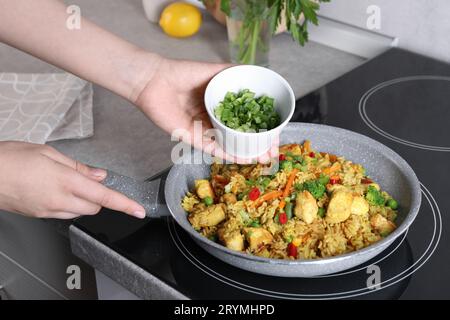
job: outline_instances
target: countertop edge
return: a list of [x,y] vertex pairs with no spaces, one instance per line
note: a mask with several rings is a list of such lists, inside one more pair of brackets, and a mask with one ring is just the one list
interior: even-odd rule
[[189,298],[176,290],[169,285],[127,259],[90,236],[72,224],[69,229],[69,236],[71,245],[72,253],[97,270],[103,273],[142,299],[153,300],[189,300]]

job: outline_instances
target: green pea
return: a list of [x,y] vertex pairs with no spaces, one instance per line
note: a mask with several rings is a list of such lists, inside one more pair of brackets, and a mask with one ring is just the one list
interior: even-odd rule
[[204,198],[203,202],[204,200],[204,202],[207,206],[211,206],[214,202],[211,196],[210,198],[209,196],[205,198]]
[[398,202],[394,199],[390,198],[387,202],[387,206],[394,210],[398,209]]

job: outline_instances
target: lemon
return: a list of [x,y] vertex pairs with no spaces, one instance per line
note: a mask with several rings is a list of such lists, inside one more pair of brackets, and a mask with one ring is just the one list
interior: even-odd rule
[[186,3],[180,2],[175,2],[166,7],[163,11],[160,19],[159,24],[165,33],[170,36],[180,38],[189,37],[197,33],[200,28],[202,22],[202,18],[200,10],[196,7],[192,5]]

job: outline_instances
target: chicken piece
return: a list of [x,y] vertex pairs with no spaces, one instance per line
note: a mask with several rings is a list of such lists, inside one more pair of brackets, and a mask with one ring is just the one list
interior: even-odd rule
[[199,200],[195,197],[191,196],[193,195],[189,193],[183,198],[182,202],[182,206],[184,210],[190,213],[194,211],[194,206],[198,204],[199,204]]
[[339,189],[334,191],[331,197],[328,207],[326,215],[326,222],[333,224],[339,223],[344,221],[348,219],[351,214],[351,209],[353,201],[353,196],[351,192],[345,189]]
[[318,211],[318,207],[317,203],[315,199],[311,194],[311,193],[305,190],[297,195],[296,200],[296,205],[294,211],[295,215],[306,223],[311,224],[317,216]]
[[391,233],[396,229],[396,225],[392,222],[384,217],[380,214],[375,214],[377,215],[372,216],[370,220],[370,222],[373,228],[379,232],[382,236],[386,236]]
[[347,189],[347,187],[341,184],[330,184],[330,183],[326,185],[326,188],[328,192],[332,193],[340,189]]
[[195,186],[196,192],[199,198],[203,200],[204,199],[208,197],[214,198],[214,193],[209,181],[207,180],[195,180]]
[[249,228],[245,228],[244,230],[245,236],[249,244],[250,249],[253,251],[258,250],[261,246],[272,243],[273,238],[272,234],[268,231],[262,228],[256,228],[253,227]]
[[228,248],[237,251],[242,251],[244,248],[244,238],[240,231],[238,230],[234,230],[230,231],[223,227],[218,230],[218,235],[221,242]]
[[369,211],[369,205],[368,203],[363,197],[359,196],[355,196],[352,203],[351,208],[351,213],[356,215],[365,216]]
[[230,178],[230,182],[224,187],[225,193],[230,193],[237,194],[242,192],[246,189],[247,185],[246,182],[246,178],[242,175],[234,172]]
[[337,161],[338,160],[336,155],[323,152],[320,152],[320,153],[324,158],[328,158],[331,163],[333,163]]
[[212,205],[207,207],[203,210],[196,211],[190,214],[188,218],[192,226],[197,230],[203,227],[209,227],[217,225],[225,219],[225,212],[226,206],[223,204],[216,205]]
[[223,200],[227,205],[231,204],[235,204],[237,201],[236,195],[232,193],[227,193],[229,194],[224,194],[223,196]]

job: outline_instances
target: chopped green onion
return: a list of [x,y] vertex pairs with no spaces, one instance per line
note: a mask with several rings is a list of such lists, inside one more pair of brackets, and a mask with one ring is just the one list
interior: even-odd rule
[[384,238],[388,236],[390,233],[391,232],[385,231],[383,232],[382,233],[381,231],[380,236]]
[[214,241],[212,242],[217,242],[218,238],[216,234],[212,234],[214,235],[209,236],[209,240]]
[[282,212],[278,213],[277,213],[274,218],[274,223],[275,221],[278,225],[280,223],[279,216],[279,214]]
[[257,220],[253,220],[255,221],[250,221],[252,222],[248,225],[251,227],[256,227],[254,228],[261,227],[260,222]]
[[245,210],[242,210],[239,212],[242,219],[242,222],[247,225],[249,223],[252,221],[249,215]]
[[303,168],[302,164],[298,163],[296,163],[292,166],[295,168],[299,170],[302,170],[302,166]]
[[293,169],[293,165],[291,161],[285,160],[281,162],[281,168],[282,170],[291,171]]
[[278,126],[281,122],[280,116],[275,109],[275,99],[265,96],[263,96],[256,98],[254,93],[247,89],[244,89],[237,93],[229,92],[226,94],[224,100],[218,104],[214,111],[216,117],[224,124],[228,127],[243,132],[259,132],[262,130],[270,130]]
[[290,202],[286,204],[285,211],[288,218],[288,219],[292,219],[293,215],[292,208],[293,207],[292,202],[291,204]]
[[262,181],[261,184],[265,189],[268,185],[269,185],[271,181],[270,178],[265,177]]
[[252,179],[247,180],[245,181],[246,185],[251,186],[253,186],[257,183]]
[[318,216],[322,218],[326,217],[325,216],[325,210],[322,206],[321,208],[319,208],[318,212]]
[[292,152],[288,151],[289,152],[286,152],[285,156],[290,158],[293,159],[294,155]]

